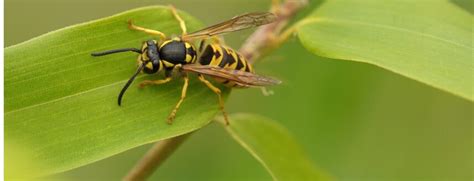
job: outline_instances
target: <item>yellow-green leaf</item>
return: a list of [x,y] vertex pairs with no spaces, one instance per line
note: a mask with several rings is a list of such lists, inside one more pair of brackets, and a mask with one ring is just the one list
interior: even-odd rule
[[261,163],[274,179],[275,180],[295,180],[302,181],[307,180],[315,181],[332,180],[328,175],[317,168],[308,157],[306,153],[303,149],[283,126],[280,125],[276,122],[261,116],[250,114],[244,114],[234,114],[230,116],[230,125],[226,126],[225,127],[229,134],[244,148]]
[[382,1],[368,0],[332,0],[326,2],[308,17],[302,21],[302,26],[298,28],[298,36],[303,45],[312,52],[321,56],[370,63],[432,86],[473,101],[474,97],[473,90],[474,77],[473,58],[473,43],[472,24],[473,16],[448,1],[434,0],[415,1],[407,0],[386,0]]
[[[121,108],[117,104],[117,94],[130,76],[135,72],[137,55],[133,53],[122,53],[99,57],[90,57],[91,52],[111,49],[133,47],[140,48],[142,41],[153,38],[141,32],[134,31],[127,29],[127,19],[133,19],[135,24],[162,31],[169,35],[180,34],[179,24],[172,15],[168,7],[155,6],[137,9],[99,20],[61,29],[17,45],[5,49],[5,132],[7,167],[24,162],[20,155],[11,153],[18,149],[27,150],[28,159],[35,164],[10,167],[25,169],[14,173],[29,173],[28,170],[34,169],[43,175],[64,171],[102,159],[137,146],[190,132],[208,124],[218,110],[217,97],[196,79],[192,78],[187,97],[178,113],[173,125],[166,124],[167,117],[179,99],[183,80],[176,80],[168,84],[140,89],[135,84],[145,79],[162,79],[164,75],[140,75],[126,93]],[[202,25],[187,14],[182,13],[189,30],[195,30]],[[30,174],[16,175],[7,173],[7,177],[30,176]],[[34,165],[41,168],[30,168]]]

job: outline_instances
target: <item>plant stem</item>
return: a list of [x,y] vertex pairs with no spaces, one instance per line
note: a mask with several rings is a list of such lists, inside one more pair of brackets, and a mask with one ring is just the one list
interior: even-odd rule
[[127,175],[123,180],[126,181],[140,181],[144,180],[150,176],[158,166],[160,166],[193,132],[164,140],[161,141],[155,144],[144,156]]
[[292,35],[293,31],[286,31],[285,33],[281,33],[283,29],[288,23],[291,18],[308,3],[307,0],[287,0],[282,4],[277,7],[272,7],[273,12],[277,17],[276,22],[263,26],[259,27],[244,43],[238,51],[252,64],[257,60],[261,58],[264,54],[276,48],[284,41]]
[[[281,37],[281,32],[288,22],[296,13],[299,10],[307,4],[307,0],[286,0],[285,2],[277,7],[272,7],[272,9],[278,18],[275,22],[266,26],[259,27],[245,42],[238,51],[251,63],[260,58],[266,52],[277,47],[292,34],[291,30],[285,32]],[[154,145],[137,164],[128,174],[124,179],[126,181],[140,181],[144,180],[150,176],[158,166],[160,166],[184,141],[192,133],[188,133],[183,135],[167,139],[159,142]],[[274,3],[278,1],[275,0]]]

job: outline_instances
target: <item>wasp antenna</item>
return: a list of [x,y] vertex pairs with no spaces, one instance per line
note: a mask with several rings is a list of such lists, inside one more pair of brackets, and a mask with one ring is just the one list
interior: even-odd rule
[[125,48],[121,49],[118,49],[105,51],[101,52],[91,53],[91,56],[102,56],[115,53],[125,52],[132,51],[130,52],[135,52],[140,54],[143,52],[139,49],[135,48]]
[[134,80],[138,74],[142,71],[145,66],[146,65],[142,63],[142,65],[141,63],[137,70],[131,78],[129,79],[120,92],[118,96],[118,105],[121,106],[121,101],[123,96],[125,92]]

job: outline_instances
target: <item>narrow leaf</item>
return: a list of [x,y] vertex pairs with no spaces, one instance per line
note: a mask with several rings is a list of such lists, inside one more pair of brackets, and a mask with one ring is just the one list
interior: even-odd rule
[[413,79],[473,101],[474,97],[473,90],[473,52],[472,15],[447,1],[433,0],[421,1],[399,0],[378,1],[370,0],[332,0],[325,3],[308,17],[301,22],[297,32],[300,40],[305,47],[317,55],[338,59],[351,60],[373,64]]
[[229,134],[245,149],[260,162],[275,180],[309,180],[313,181],[324,180],[333,180],[314,165],[310,160],[305,152],[301,147],[285,128],[270,119],[260,116],[249,114],[235,114],[230,116],[230,125],[225,127]]
[[[127,29],[127,20],[133,19],[135,24],[162,31],[168,35],[180,34],[179,24],[173,17],[169,8],[157,6],[132,10],[110,17],[58,30],[12,47],[5,48],[5,142],[28,151],[28,157],[42,167],[38,172],[44,175],[64,171],[102,159],[137,146],[190,132],[206,125],[218,110],[217,97],[196,79],[192,77],[187,97],[178,113],[173,125],[166,124],[167,117],[179,99],[183,80],[175,80],[167,84],[139,89],[136,84],[145,79],[163,79],[163,75],[140,75],[126,93],[121,108],[117,104],[117,95],[124,84],[135,71],[137,54],[133,53],[122,53],[99,57],[91,57],[90,52],[131,47],[140,48],[142,41],[154,38],[140,32]],[[196,30],[201,24],[187,14],[181,14],[187,23],[188,30]],[[6,164],[15,164],[20,156],[9,155],[9,150],[18,150],[11,145],[6,152],[6,157],[12,156]],[[21,173],[27,173],[33,166],[23,165]]]

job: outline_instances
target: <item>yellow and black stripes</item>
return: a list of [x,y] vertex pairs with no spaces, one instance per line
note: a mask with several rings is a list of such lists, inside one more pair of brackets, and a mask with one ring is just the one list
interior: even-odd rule
[[215,66],[228,69],[245,71],[248,72],[253,72],[252,66],[248,63],[246,59],[242,57],[239,53],[228,47],[223,46],[219,44],[208,44],[204,49],[201,54],[199,58],[199,63],[202,65],[208,65]]
[[[253,73],[253,69],[246,59],[237,52],[230,48],[216,43],[210,43],[212,44],[207,44],[205,48],[200,47],[201,54],[199,58],[199,63],[202,65],[207,65],[219,67],[232,70],[238,70]],[[224,79],[215,78],[215,80],[229,87],[243,87],[238,84],[232,81]],[[203,46],[203,43],[200,44]]]
[[188,63],[195,63],[197,59],[197,55],[195,47],[191,44],[187,42],[184,42],[186,50],[186,57],[185,61]]

